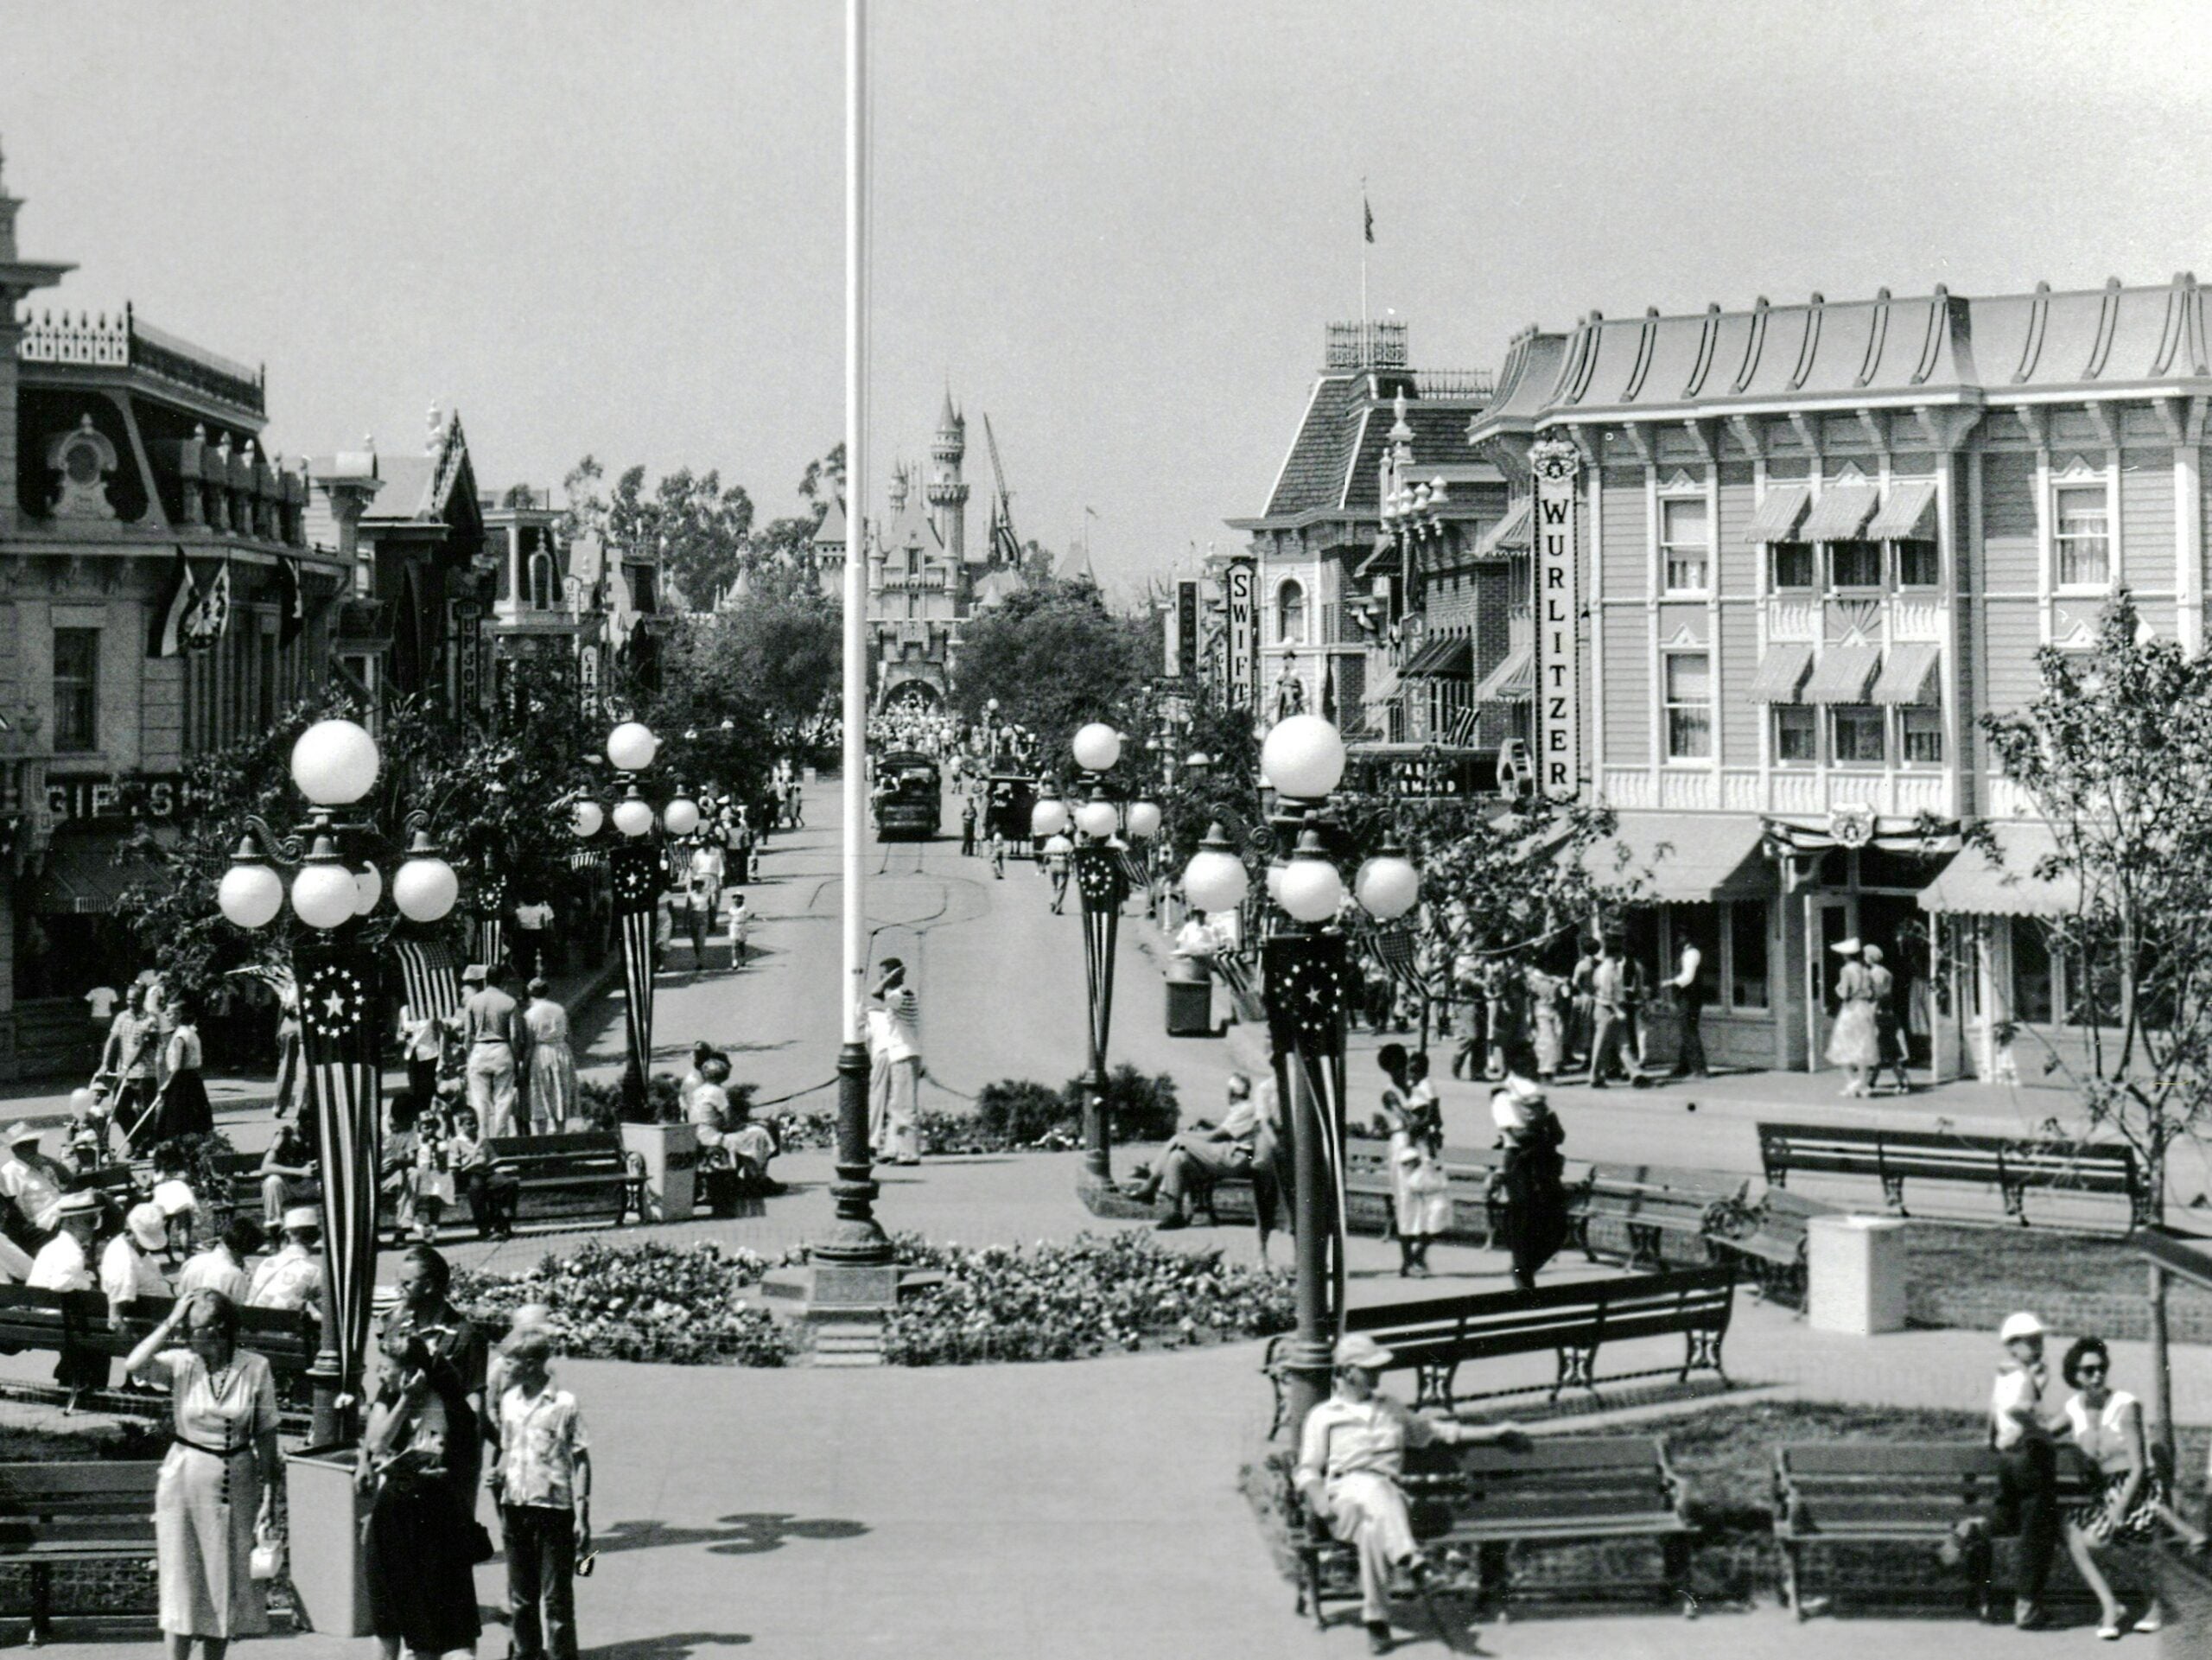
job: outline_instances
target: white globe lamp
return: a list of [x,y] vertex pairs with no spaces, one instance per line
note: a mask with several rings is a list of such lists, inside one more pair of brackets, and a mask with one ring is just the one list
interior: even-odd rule
[[395,873],[391,886],[394,905],[406,919],[419,923],[435,922],[448,914],[458,900],[459,880],[452,867],[435,853],[413,853]]
[[1037,802],[1033,809],[1031,822],[1032,836],[1047,837],[1061,834],[1069,827],[1070,817],[1066,805],[1056,798],[1048,797]]
[[1249,888],[1249,878],[1244,866],[1217,824],[1213,826],[1185,867],[1183,877],[1184,895],[1190,905],[1210,914],[1235,910],[1243,901]]
[[1344,747],[1334,726],[1317,715],[1296,715],[1280,722],[1269,732],[1262,747],[1262,767],[1278,793],[1302,800],[1322,800],[1336,788],[1343,775],[1345,761]]
[[356,915],[359,896],[355,876],[343,863],[334,861],[328,862],[310,862],[302,867],[291,884],[290,899],[293,910],[303,923],[320,931],[334,930]]
[[219,909],[227,919],[242,929],[257,930],[265,927],[276,918],[284,904],[284,887],[279,874],[257,857],[251,862],[233,863],[219,881],[217,898]]
[[1354,895],[1363,909],[1381,921],[1393,921],[1408,913],[1419,900],[1420,874],[1401,849],[1392,842],[1363,864],[1354,882]]
[[615,806],[613,816],[616,828],[624,836],[634,838],[645,836],[652,829],[654,816],[650,804],[639,797],[623,799]]
[[366,862],[355,877],[357,894],[356,915],[365,917],[372,913],[382,897],[384,887],[384,881],[379,868],[372,862]]
[[605,823],[605,812],[598,802],[588,798],[577,800],[572,807],[571,829],[579,839],[587,839],[597,834]]
[[1045,843],[1045,852],[1049,855],[1065,855],[1072,852],[1072,844],[1064,834],[1053,834]]
[[1344,898],[1343,882],[1336,868],[1319,849],[1317,837],[1315,847],[1302,846],[1282,870],[1275,895],[1277,902],[1294,919],[1310,924],[1324,922],[1337,915]]
[[1283,876],[1287,866],[1281,862],[1271,862],[1266,869],[1264,881],[1267,893],[1270,900],[1280,905]]
[[1077,764],[1087,771],[1099,773],[1110,771],[1118,762],[1122,748],[1122,736],[1111,727],[1103,722],[1091,722],[1080,728],[1074,736],[1071,747]]
[[374,785],[381,765],[374,739],[360,725],[340,718],[316,722],[300,735],[292,752],[290,767],[294,783],[304,797],[316,807],[334,807],[358,803]]
[[696,830],[701,821],[700,809],[695,802],[687,797],[679,796],[667,804],[663,815],[664,827],[670,834],[679,836],[688,836]]
[[1118,815],[1112,803],[1106,801],[1090,801],[1078,808],[1076,814],[1076,822],[1084,833],[1096,840],[1103,840],[1113,835],[1118,827]]
[[636,722],[626,722],[617,725],[609,735],[606,749],[609,761],[617,771],[633,773],[644,771],[652,766],[658,747],[658,740],[645,724]]
[[1162,813],[1159,805],[1147,800],[1141,800],[1129,806],[1128,816],[1128,831],[1132,838],[1148,841],[1157,836],[1161,827]]

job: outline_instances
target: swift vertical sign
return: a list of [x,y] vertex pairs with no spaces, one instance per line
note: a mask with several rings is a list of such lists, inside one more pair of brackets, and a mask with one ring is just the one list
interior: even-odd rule
[[1548,796],[1569,797],[1578,792],[1582,772],[1579,713],[1579,606],[1576,550],[1579,455],[1572,442],[1542,438],[1532,446],[1530,455],[1536,514],[1536,550],[1535,562],[1536,635],[1536,777],[1539,789]]
[[1227,677],[1231,706],[1255,710],[1258,693],[1257,671],[1258,646],[1255,563],[1247,558],[1230,561],[1224,574],[1227,608]]

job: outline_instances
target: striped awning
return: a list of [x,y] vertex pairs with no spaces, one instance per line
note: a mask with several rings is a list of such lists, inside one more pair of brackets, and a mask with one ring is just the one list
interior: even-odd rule
[[1770,487],[1758,506],[1745,539],[1751,544],[1761,544],[1796,539],[1796,531],[1809,505],[1809,487],[1803,485],[1785,484]]
[[1510,508],[1505,517],[1483,534],[1475,545],[1471,557],[1477,558],[1502,557],[1509,553],[1527,551],[1531,546],[1532,500],[1524,497]]
[[1799,534],[1799,539],[1815,543],[1857,539],[1879,501],[1876,487],[1864,484],[1841,483],[1827,487],[1812,507]]
[[1427,645],[1402,672],[1402,678],[1426,677],[1472,679],[1472,646],[1467,637],[1456,635],[1436,639]]
[[1936,703],[1936,672],[1940,663],[1940,648],[1933,643],[1907,642],[1890,647],[1873,689],[1872,698],[1876,703],[1889,705],[1923,705]]
[[1749,688],[1749,700],[1756,703],[1789,704],[1797,703],[1814,660],[1811,645],[1801,642],[1784,642],[1770,646],[1762,658]]
[[1934,480],[1909,479],[1894,481],[1888,499],[1866,531],[1867,538],[1878,540],[1932,538],[1936,485]]
[[1511,649],[1505,658],[1478,685],[1471,700],[1478,704],[1524,702],[1532,697],[1534,686],[1533,646],[1522,645]]
[[1763,855],[1764,826],[1757,814],[1623,812],[1617,815],[1614,838],[1561,849],[1557,856],[1564,862],[1579,862],[1598,884],[1633,886],[1632,902],[1701,903],[1725,897],[1763,897],[1775,891],[1775,873]]
[[1867,645],[1857,646],[1828,646],[1821,652],[1798,701],[1819,704],[1854,704],[1866,703],[1868,688],[1880,664],[1880,648]]
[[1965,847],[1918,895],[1920,907],[1928,912],[2008,916],[2056,915],[2073,910],[2079,902],[2079,881],[2069,876],[2052,882],[2038,880],[2034,873],[2040,861],[2057,850],[2050,829],[2039,821],[2009,821],[1992,824],[1997,856],[1994,861],[1978,847]]

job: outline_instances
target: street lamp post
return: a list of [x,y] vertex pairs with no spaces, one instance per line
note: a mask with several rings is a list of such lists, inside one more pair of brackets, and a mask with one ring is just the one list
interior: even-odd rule
[[573,803],[571,829],[580,840],[594,837],[610,820],[619,838],[608,854],[615,919],[624,957],[627,1055],[622,1088],[627,1109],[634,1118],[645,1116],[648,1097],[654,994],[654,933],[658,900],[667,883],[664,847],[652,834],[657,825],[671,837],[687,836],[697,830],[702,817],[696,800],[679,792],[657,813],[641,787],[639,775],[652,768],[660,741],[644,723],[630,720],[619,724],[609,733],[605,753],[615,773],[616,798],[610,811],[587,796]]
[[1077,763],[1091,782],[1087,794],[1078,791],[1073,808],[1053,798],[1039,802],[1033,814],[1033,833],[1052,837],[1072,828],[1080,839],[1069,855],[1084,923],[1089,1041],[1087,1068],[1078,1084],[1083,1098],[1084,1155],[1078,1190],[1094,1208],[1111,1189],[1110,1129],[1105,1101],[1107,1052],[1112,1009],[1113,975],[1121,909],[1131,887],[1128,847],[1118,839],[1124,828],[1132,840],[1147,843],[1160,830],[1160,810],[1148,799],[1122,805],[1110,797],[1103,779],[1120,761],[1123,739],[1110,725],[1093,722],[1077,732],[1071,746]]
[[[1345,758],[1342,740],[1332,723],[1310,714],[1278,722],[1264,742],[1261,765],[1276,795],[1276,810],[1262,846],[1272,851],[1290,842],[1288,857],[1271,860],[1265,876],[1269,900],[1261,957],[1277,1090],[1289,1120],[1294,1168],[1292,1208],[1295,1249],[1295,1329],[1285,1359],[1291,1433],[1328,1390],[1332,1353],[1344,1309],[1344,1005],[1348,980],[1347,940],[1337,923],[1347,894],[1338,862],[1351,852],[1344,830],[1326,817],[1326,803],[1342,779]],[[1250,881],[1243,860],[1217,823],[1184,871],[1185,899],[1209,913],[1236,911],[1245,900]],[[1356,869],[1350,892],[1360,906],[1379,921],[1393,921],[1412,909],[1419,898],[1420,874],[1393,838]]]
[[[363,940],[362,923],[384,897],[382,870],[368,855],[384,840],[371,823],[340,817],[366,798],[380,771],[381,758],[372,735],[352,721],[326,720],[310,726],[296,742],[291,757],[292,779],[309,806],[307,823],[283,836],[253,816],[216,894],[219,907],[232,924],[256,933],[272,925],[286,905],[311,932],[289,951],[302,1023],[303,1058],[318,1135],[324,1243],[324,1297],[318,1351],[310,1370],[313,1445],[331,1447],[348,1438],[342,1399],[352,1394],[366,1346],[376,1260],[381,1069],[376,1022],[379,977],[375,956]],[[390,884],[392,906],[410,921],[429,925],[448,916],[459,895],[458,878],[429,838],[430,814],[417,809],[403,821],[407,844]]]

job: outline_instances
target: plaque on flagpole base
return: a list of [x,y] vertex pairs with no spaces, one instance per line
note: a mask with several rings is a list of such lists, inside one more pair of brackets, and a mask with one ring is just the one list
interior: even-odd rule
[[361,1544],[361,1525],[371,1499],[354,1485],[355,1456],[350,1448],[287,1454],[285,1460],[289,1574],[304,1623],[320,1635],[357,1638],[371,1635],[369,1603]]

